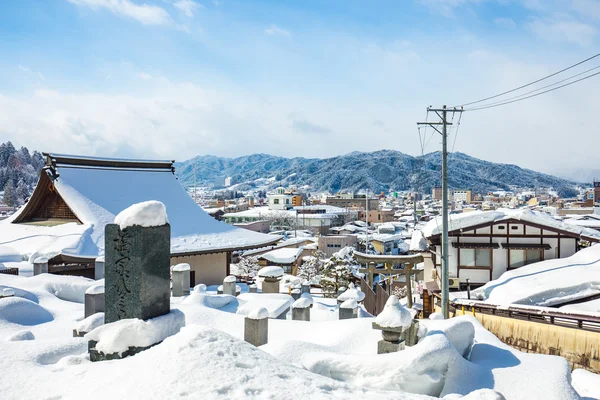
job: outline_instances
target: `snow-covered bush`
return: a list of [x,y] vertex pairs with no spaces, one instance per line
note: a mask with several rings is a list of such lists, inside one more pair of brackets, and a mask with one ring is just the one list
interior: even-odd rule
[[322,251],[316,250],[312,253],[312,256],[304,257],[302,264],[298,267],[297,274],[298,277],[303,279],[303,281],[307,281],[312,282],[320,273],[325,255]]
[[259,264],[258,257],[252,256],[246,256],[240,258],[237,267],[237,274],[242,277],[255,278],[260,267]]
[[330,259],[324,262],[321,273],[321,279],[320,283],[325,297],[336,297],[338,290],[342,287],[347,287],[353,278],[355,273],[360,266],[353,255],[353,248],[349,247],[346,247],[336,253],[334,253]]

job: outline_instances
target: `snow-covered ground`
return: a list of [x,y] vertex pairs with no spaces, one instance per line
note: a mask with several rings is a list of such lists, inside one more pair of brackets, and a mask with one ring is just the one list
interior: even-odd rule
[[460,317],[449,320],[421,320],[418,344],[401,352],[377,355],[377,342],[382,332],[372,329],[373,318],[363,313],[356,319],[338,321],[336,299],[323,299],[315,296],[310,321],[269,320],[269,343],[258,348],[243,342],[244,316],[236,313],[246,299],[194,290],[189,296],[172,299],[171,307],[184,313],[186,326],[159,344],[137,355],[120,360],[91,363],[87,355],[87,339],[72,337],[72,331],[83,319],[83,292],[99,282],[78,277],[43,275],[31,278],[0,275],[0,289],[7,287],[15,289],[16,297],[0,299],[0,399],[125,399],[234,398],[423,399],[434,397],[477,399],[580,399],[575,389],[583,396],[597,396],[598,376],[578,371],[573,375],[573,387],[568,362],[560,357],[522,353],[503,344],[471,317]]

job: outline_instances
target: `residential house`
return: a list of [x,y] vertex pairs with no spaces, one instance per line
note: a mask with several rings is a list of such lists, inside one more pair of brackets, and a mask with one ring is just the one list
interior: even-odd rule
[[[480,285],[497,278],[505,272],[529,264],[547,259],[569,257],[579,250],[582,241],[600,242],[600,232],[595,230],[563,223],[546,214],[523,209],[514,210],[500,209],[495,211],[454,214],[450,216],[449,229],[449,275],[451,279],[451,287],[457,288],[468,279],[475,285]],[[441,221],[439,217],[432,220],[423,228],[423,232],[433,249],[433,258],[438,272],[441,267]]]

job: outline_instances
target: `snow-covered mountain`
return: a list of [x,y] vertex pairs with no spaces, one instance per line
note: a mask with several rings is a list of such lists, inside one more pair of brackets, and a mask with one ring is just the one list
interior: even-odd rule
[[[298,186],[309,185],[313,191],[323,191],[336,192],[340,190],[348,190],[357,191],[367,189],[371,191],[400,190],[409,190],[430,191],[432,187],[441,186],[441,152],[436,152],[416,157],[392,150],[383,150],[369,153],[361,153],[355,152],[336,157],[324,159],[288,158],[259,154],[234,158],[225,158],[213,156],[201,156],[176,164],[178,176],[184,185],[194,185],[194,164],[196,164],[196,175],[198,183],[204,185],[213,184],[218,177],[230,176],[237,190],[246,190],[263,186],[267,178],[275,178],[268,181],[269,187],[294,185]],[[449,163],[449,184],[452,189],[471,189],[475,192],[486,193],[491,190],[507,190],[511,184],[520,187],[552,187],[563,196],[574,195],[575,182],[511,165],[494,163],[478,159],[459,152],[450,154]]]

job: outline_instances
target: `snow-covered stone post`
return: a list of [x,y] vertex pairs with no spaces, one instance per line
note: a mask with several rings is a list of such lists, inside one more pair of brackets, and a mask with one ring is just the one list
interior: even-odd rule
[[84,298],[84,318],[87,318],[92,315],[101,312],[105,312],[105,289],[104,285],[96,285],[88,288],[85,293]]
[[15,293],[14,289],[10,288],[4,288],[0,290],[0,298],[7,297],[14,297]]
[[99,280],[104,279],[105,271],[105,256],[103,255],[98,257],[95,260],[95,280]]
[[291,291],[291,296],[292,296],[294,300],[296,300],[300,299],[301,293],[301,289],[296,288]]
[[245,319],[244,340],[249,343],[257,347],[266,344],[268,340],[268,311],[262,307],[249,312]]
[[411,327],[412,317],[409,311],[404,307],[400,303],[397,296],[391,295],[386,303],[384,309],[376,318],[372,325],[374,329],[382,330],[382,334],[383,340],[378,342],[378,354],[390,353],[400,351],[405,348],[405,343],[401,338],[403,332]]
[[406,346],[413,346],[417,344],[418,343],[418,339],[419,321],[414,319],[413,319],[409,328],[402,332],[401,339],[405,341]]
[[306,282],[302,283],[301,288],[301,292],[304,293],[310,293],[310,284],[307,280]]
[[279,293],[279,282],[284,273],[283,268],[275,266],[269,266],[265,267],[258,271],[258,277],[263,278],[262,287],[262,293]]
[[356,300],[352,299],[348,299],[342,303],[339,307],[339,320],[357,318],[357,311],[358,305]]
[[339,304],[343,303],[348,300],[354,300],[358,303],[362,302],[365,298],[365,294],[360,289],[355,287],[354,283],[350,283],[348,288],[336,298],[338,303]]
[[312,301],[307,298],[300,298],[292,304],[292,320],[306,321],[310,321],[310,306],[312,305]]
[[253,284],[249,286],[249,293],[257,293],[258,289],[257,291],[257,285],[255,284]]
[[189,295],[189,274],[190,268],[189,264],[185,263],[181,263],[176,265],[172,267],[172,297],[180,297],[185,295],[186,289],[186,275],[188,276],[187,287],[187,291]]
[[34,260],[33,265],[33,276],[38,275],[44,273],[48,273],[48,258],[44,257],[39,257]]
[[191,288],[190,267],[188,263],[188,268],[184,271],[183,278],[183,289],[184,295],[189,295],[190,293]]
[[232,296],[236,296],[236,283],[237,279],[235,275],[230,275],[226,277],[225,277],[223,281],[223,294],[231,295]]

